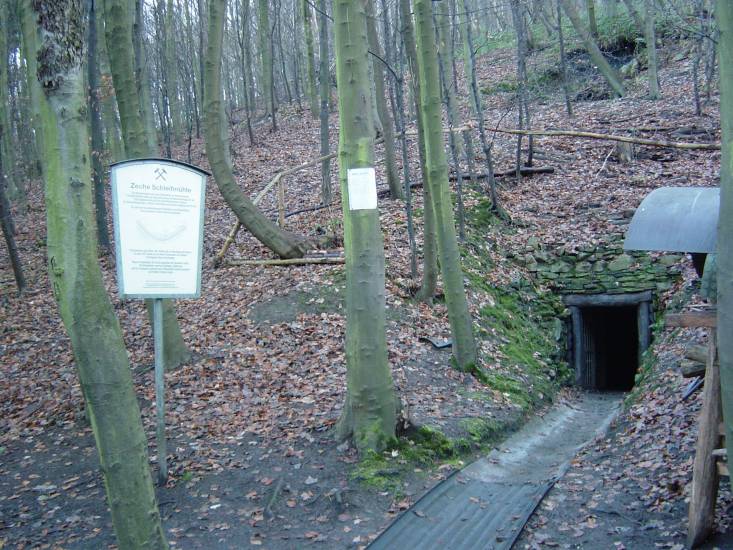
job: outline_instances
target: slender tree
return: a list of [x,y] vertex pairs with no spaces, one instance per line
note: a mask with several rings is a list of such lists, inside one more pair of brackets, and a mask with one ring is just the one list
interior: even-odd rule
[[717,245],[717,278],[718,344],[722,399],[728,456],[733,456],[733,340],[730,336],[733,332],[733,89],[733,4],[727,0],[717,0],[716,17],[719,29],[720,75],[721,160],[720,208]]
[[148,464],[147,440],[142,425],[128,360],[119,324],[107,295],[98,263],[92,206],[92,193],[88,162],[88,140],[83,66],[85,37],[82,0],[59,0],[51,2],[33,2],[43,40],[38,55],[38,76],[43,92],[38,131],[43,133],[45,194],[47,217],[47,250],[49,261],[49,276],[62,319],[71,340],[76,366],[97,446],[114,527],[120,549],[166,549],[167,545],[160,520]]
[[[421,116],[417,116],[418,142],[418,149],[423,187],[423,275],[420,288],[417,294],[419,300],[430,303],[434,297],[437,284],[438,273],[436,223],[432,200],[430,199],[432,191],[427,180],[426,145],[424,122]],[[409,64],[411,76],[411,85],[410,90],[415,108],[415,112],[420,112],[420,82],[417,53],[411,9],[409,0],[400,0],[400,18],[402,30],[402,36]]]
[[644,28],[648,65],[648,69],[649,95],[650,99],[658,100],[661,96],[658,74],[658,67],[656,43],[655,20],[655,9],[654,0],[645,0],[645,24]]
[[110,242],[107,222],[108,218],[105,198],[104,175],[102,158],[104,151],[103,127],[101,114],[97,38],[97,23],[96,8],[97,0],[87,0],[88,10],[88,40],[87,73],[89,92],[89,103],[91,142],[90,152],[94,190],[95,215],[98,241],[101,248],[106,252],[110,249]]
[[397,169],[395,159],[394,140],[394,124],[388,110],[385,86],[385,64],[384,55],[380,46],[376,26],[376,18],[374,14],[374,5],[373,0],[369,0],[367,21],[369,46],[374,77],[374,99],[384,141],[385,165],[388,185],[391,197],[403,199],[404,195]]
[[562,24],[562,15],[561,2],[560,0],[556,0],[556,4],[558,28],[558,37],[561,66],[562,76],[562,83],[567,115],[573,118],[573,110],[570,98],[567,69],[567,64],[565,50],[564,34]]
[[209,0],[208,41],[204,77],[205,84],[204,129],[207,156],[218,187],[223,197],[240,221],[254,236],[280,256],[284,258],[302,257],[306,249],[306,242],[285,232],[262,214],[243,193],[234,179],[231,166],[225,155],[229,147],[223,136],[222,125],[221,73],[223,32],[226,9],[226,0]]
[[181,133],[182,129],[181,118],[181,107],[179,98],[178,81],[178,61],[176,41],[177,32],[174,15],[175,13],[173,0],[167,0],[165,12],[165,73],[167,100],[171,125],[171,136],[175,144],[181,143]]
[[487,177],[489,182],[489,190],[492,203],[492,207],[495,212],[501,212],[496,189],[491,148],[486,134],[481,96],[478,86],[475,64],[475,56],[473,35],[465,0],[459,0],[458,7],[460,14],[460,27],[463,40],[464,56],[466,71],[470,86],[471,106],[477,120],[480,138],[485,160]]
[[[326,0],[319,0],[319,70],[320,124],[320,153],[322,157],[330,155],[329,126],[330,81],[329,60],[329,49],[328,16],[326,10]],[[332,197],[330,159],[324,158],[321,167],[322,182],[321,189],[321,200],[323,205],[331,204]]]
[[346,258],[346,324],[347,397],[337,428],[337,438],[352,439],[360,453],[370,450],[381,451],[394,436],[398,403],[395,395],[387,353],[385,326],[385,271],[383,241],[377,208],[351,209],[349,183],[353,169],[374,168],[374,137],[370,106],[372,89],[368,75],[367,0],[335,0],[334,5],[336,67],[340,121],[339,157],[344,227],[344,246]]
[[319,110],[319,102],[316,84],[314,39],[313,34],[310,0],[301,0],[301,8],[306,46],[306,62],[308,81],[308,95],[310,102],[310,108],[311,112],[314,117],[318,116]]
[[[26,284],[15,239],[15,228],[12,216],[11,206],[7,196],[5,178],[2,162],[2,153],[0,150],[0,224],[6,244],[18,292],[22,293],[25,288]],[[0,137],[2,134],[2,126],[0,126]]]
[[[157,150],[150,148],[150,140],[144,125],[135,68],[133,41],[133,11],[135,6],[124,0],[104,0],[105,22],[105,34],[108,52],[122,129],[126,158],[157,157]],[[164,337],[165,362],[166,368],[171,369],[187,361],[191,355],[183,340],[174,307],[170,300],[165,300],[163,313],[164,325],[163,329]],[[152,303],[148,299],[147,304],[149,316],[152,322]]]
[[431,0],[416,0],[414,4],[416,15],[415,19],[420,86],[420,112],[425,130],[427,179],[436,220],[436,229],[440,263],[453,341],[453,355],[459,369],[470,372],[477,367],[477,353],[473,333],[472,320],[468,308],[454,222],[454,216],[448,181],[448,170],[443,140],[438,64],[436,55],[435,32],[433,25]]
[[620,97],[624,96],[626,92],[620,76],[608,62],[599,48],[595,40],[583,23],[572,0],[561,0],[564,11],[570,20],[576,32],[581,38],[587,51],[603,76],[609,84],[615,94]]
[[273,131],[277,130],[274,84],[274,79],[272,47],[272,31],[270,27],[269,8],[270,1],[264,0],[259,0],[258,7],[258,38],[260,59],[262,91],[265,103],[265,109],[267,114],[271,116],[272,126]]

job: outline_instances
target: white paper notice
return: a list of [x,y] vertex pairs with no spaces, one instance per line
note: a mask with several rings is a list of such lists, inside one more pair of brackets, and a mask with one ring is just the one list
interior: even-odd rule
[[364,168],[349,169],[347,173],[347,179],[349,199],[349,210],[366,210],[377,209],[377,197],[375,169],[370,167]]
[[113,195],[115,207],[115,231],[116,237],[118,282],[122,296],[143,297],[195,297],[199,294],[201,257],[201,230],[203,218],[204,175],[184,166],[161,162],[134,162],[113,167]]

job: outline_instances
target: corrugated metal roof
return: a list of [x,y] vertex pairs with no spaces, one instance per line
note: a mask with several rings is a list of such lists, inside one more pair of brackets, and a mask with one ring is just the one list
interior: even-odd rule
[[664,187],[652,191],[642,202],[636,211],[630,224],[624,245],[624,250],[633,250],[710,253],[715,252],[719,206],[719,188],[681,187]]

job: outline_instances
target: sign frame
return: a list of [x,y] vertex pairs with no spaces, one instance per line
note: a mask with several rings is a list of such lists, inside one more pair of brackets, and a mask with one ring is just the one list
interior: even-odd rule
[[[196,166],[177,160],[153,157],[149,158],[130,159],[110,164],[114,234],[117,282],[120,296],[123,300],[132,299],[175,299],[179,298],[188,299],[200,298],[201,289],[201,278],[203,258],[203,245],[206,185],[210,173]],[[201,178],[200,194],[199,198],[200,204],[198,238],[198,256],[196,268],[196,284],[194,293],[179,293],[175,292],[169,293],[160,292],[142,293],[134,293],[126,292],[123,270],[118,197],[118,190],[117,169],[134,165],[147,165],[146,164],[165,165],[189,171]]]

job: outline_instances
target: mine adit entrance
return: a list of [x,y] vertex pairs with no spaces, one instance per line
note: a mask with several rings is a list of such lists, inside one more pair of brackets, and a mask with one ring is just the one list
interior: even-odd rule
[[628,391],[633,387],[641,356],[650,344],[652,308],[652,291],[635,293],[583,295],[577,294],[563,296],[563,300],[571,312],[571,322],[569,344],[570,362],[574,365],[576,384],[587,389],[614,391]]

